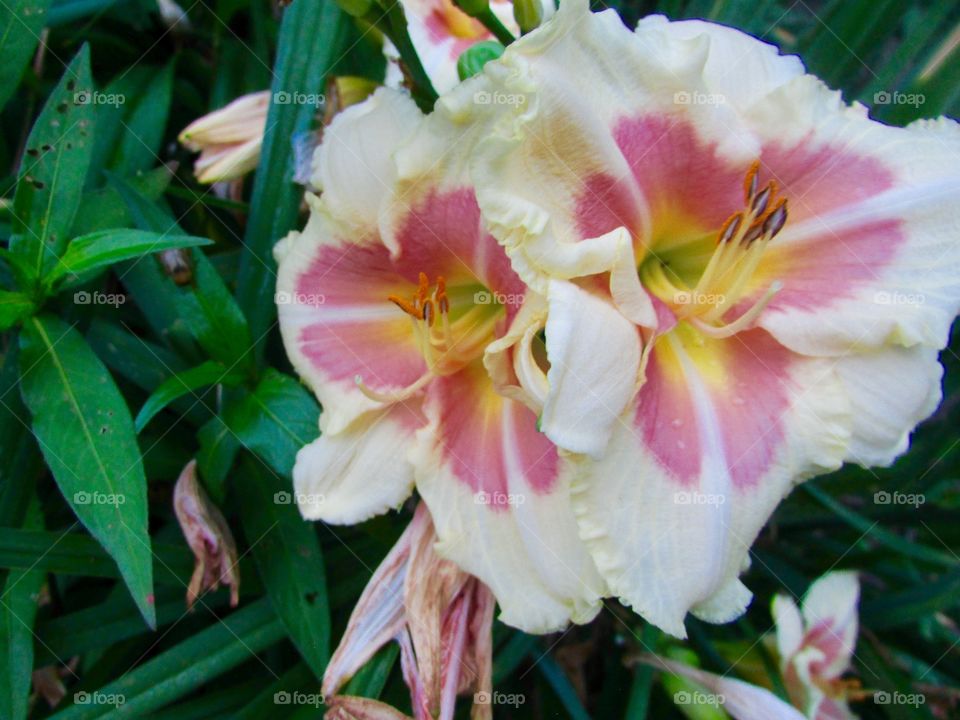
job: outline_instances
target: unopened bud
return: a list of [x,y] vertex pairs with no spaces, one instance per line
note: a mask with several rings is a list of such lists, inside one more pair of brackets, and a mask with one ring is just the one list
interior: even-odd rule
[[505,49],[503,45],[496,41],[484,41],[475,44],[460,55],[457,62],[457,71],[461,81],[480,73],[487,62],[499,58],[503,53]]
[[523,35],[537,28],[541,23],[543,19],[543,9],[541,0],[514,0],[513,5],[514,18]]

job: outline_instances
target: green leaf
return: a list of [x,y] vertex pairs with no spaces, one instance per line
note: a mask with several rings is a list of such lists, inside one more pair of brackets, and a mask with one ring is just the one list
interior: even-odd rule
[[[88,191],[83,194],[80,206],[75,217],[71,232],[73,236],[83,235],[106,229],[132,226],[134,222],[127,205],[114,187],[108,186],[97,190]],[[169,168],[165,166],[124,179],[132,188],[151,202],[161,198],[168,187],[173,176]],[[98,135],[101,129],[98,121]]]
[[358,696],[374,699],[378,699],[384,688],[399,655],[399,645],[391,642],[379,650],[348,682],[341,692],[345,695]]
[[152,601],[152,569],[150,539],[147,530],[146,480],[130,414],[108,371],[76,330],[54,317],[43,315],[31,318],[25,325],[20,340],[21,389],[25,403],[31,412],[33,431],[61,492],[80,520],[113,557],[148,625],[155,627],[155,616]]
[[[244,243],[247,251],[243,255],[236,292],[236,296],[249,322],[252,335],[258,340],[254,358],[261,358],[264,337],[276,314],[273,298],[276,270],[272,250],[274,243],[296,226],[303,190],[293,182],[294,150],[290,139],[299,133],[310,129],[315,110],[308,104],[270,104],[260,162],[256,175]],[[349,32],[351,19],[343,13],[334,0],[314,0],[310,2],[295,2],[285,8],[279,37],[272,89],[274,96],[279,92],[309,94],[323,92],[325,77],[344,50],[343,43]]]
[[803,485],[804,489],[819,502],[834,512],[837,516],[863,534],[861,539],[870,538],[905,556],[942,566],[953,568],[960,565],[960,560],[954,555],[931,548],[919,543],[905,540],[882,528],[877,521],[872,522],[858,513],[847,508],[813,483],[809,482]]
[[[106,703],[74,705],[50,717],[58,720],[82,720],[112,715],[121,709],[124,717],[145,717],[147,713],[164,706],[210,683],[216,678],[245,661],[253,660],[257,653],[275,644],[284,637],[284,627],[276,617],[267,600],[263,599],[235,612],[204,630],[128,672],[99,690],[103,697],[123,697],[123,703],[120,709]],[[269,671],[269,666],[257,664],[258,673]]]
[[293,642],[318,678],[322,678],[329,657],[330,617],[323,558],[313,525],[302,520],[289,491],[289,484],[265,470],[248,455],[241,460],[237,476],[237,494],[244,531],[272,605],[283,622]]
[[[0,600],[0,716],[14,720],[20,720],[27,717],[34,654],[33,627],[37,611],[40,591],[45,581],[45,573],[36,569],[14,570],[8,574]],[[27,527],[41,527],[42,521],[38,504],[34,501],[25,523]]]
[[20,84],[20,78],[40,38],[45,22],[50,0],[6,0],[0,7],[0,83],[0,111]]
[[318,436],[319,407],[313,397],[300,382],[269,368],[256,389],[228,407],[224,414],[224,420],[245,447],[258,455],[277,473],[285,477],[290,477],[297,451]]
[[561,668],[550,654],[544,653],[538,657],[536,653],[531,655],[537,667],[552,688],[563,705],[569,717],[573,720],[590,720],[590,717],[580,700],[575,689]]
[[35,311],[35,305],[31,297],[23,293],[0,290],[0,331],[6,330],[30,314]]
[[85,45],[71,63],[60,82],[51,94],[30,133],[19,172],[14,202],[15,224],[10,250],[26,259],[34,278],[42,276],[44,266],[52,263],[65,249],[69,232],[81,198],[83,185],[91,156],[95,105],[91,101],[95,92],[90,71],[89,48]]
[[[160,298],[172,298],[176,313],[190,330],[194,337],[211,358],[220,361],[230,367],[241,363],[246,370],[253,367],[250,331],[242,311],[211,263],[200,250],[192,250],[190,255],[193,275],[190,285],[182,288],[168,278],[164,279],[156,267],[142,268],[139,277],[147,281]],[[156,232],[183,234],[176,222],[155,203],[148,200],[123,180],[109,173],[108,178],[127,204],[139,228]],[[138,303],[143,307],[151,303],[158,304],[158,298],[151,292],[151,297],[138,297]]]
[[140,433],[153,417],[173,401],[202,387],[220,384],[235,385],[243,381],[243,377],[237,373],[233,373],[221,363],[214,361],[208,361],[200,365],[174,375],[163,382],[149,397],[136,417],[135,422],[136,433]]
[[161,161],[158,155],[167,123],[171,103],[174,66],[172,62],[161,70],[151,69],[150,80],[143,92],[134,98],[126,112],[121,135],[110,168],[121,174],[125,174],[148,170]]
[[140,230],[124,229],[114,229],[100,231],[74,239],[70,243],[66,251],[44,280],[49,287],[67,275],[79,276],[121,261],[169,249],[192,247],[213,244],[209,239],[185,235],[169,235]]
[[197,436],[199,447],[197,454],[198,471],[206,488],[216,502],[222,502],[226,496],[226,477],[232,467],[238,451],[242,447],[240,442],[219,416],[214,416],[199,429]]

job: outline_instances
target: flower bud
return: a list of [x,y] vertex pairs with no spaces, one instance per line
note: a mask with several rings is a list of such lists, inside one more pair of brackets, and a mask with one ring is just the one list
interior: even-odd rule
[[543,19],[543,8],[541,0],[514,0],[513,5],[513,10],[514,18],[523,35],[537,28],[541,23]]
[[460,55],[457,62],[457,71],[461,81],[480,73],[487,62],[499,58],[503,53],[505,49],[503,45],[496,41],[482,41],[469,48]]

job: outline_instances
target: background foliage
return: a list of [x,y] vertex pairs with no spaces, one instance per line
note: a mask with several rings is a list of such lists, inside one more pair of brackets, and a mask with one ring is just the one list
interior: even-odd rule
[[[317,123],[309,106],[272,105],[260,168],[233,199],[194,182],[190,157],[174,140],[188,122],[243,93],[261,89],[319,94],[330,73],[382,77],[383,64],[375,38],[329,0],[296,0],[285,10],[257,0],[186,0],[189,24],[165,25],[151,0],[1,0],[0,7],[0,264],[0,587],[0,717],[312,718],[315,707],[275,704],[278,690],[318,693],[324,665],[366,580],[407,521],[389,516],[349,529],[302,523],[294,506],[273,499],[289,488],[294,453],[315,436],[319,407],[290,371],[275,327],[272,244],[301,221],[300,188],[292,182],[292,137]],[[862,628],[855,668],[865,688],[925,694],[922,707],[854,705],[863,718],[956,717],[960,688],[960,556],[958,446],[960,363],[956,341],[943,355],[946,397],[939,412],[916,433],[911,451],[889,470],[847,469],[807,484],[784,503],[756,545],[747,581],[757,597],[744,619],[722,628],[690,620],[690,648],[705,669],[777,677],[760,637],[770,629],[769,600],[776,591],[801,594],[812,579],[834,567],[862,571]],[[886,0],[623,0],[612,4],[630,25],[649,12],[727,22],[801,56],[810,69],[890,123],[960,111],[960,8],[953,2]],[[668,689],[632,660],[644,646],[675,654],[680,648],[612,601],[595,623],[552,637],[530,637],[498,624],[495,629],[495,687],[524,696],[523,705],[496,709],[501,717],[680,718]],[[190,613],[183,600],[193,561],[172,513],[171,488],[183,465],[196,456],[207,491],[223,509],[240,547],[241,603],[231,611],[226,589],[204,595]],[[394,648],[386,648],[353,682],[351,691],[409,707]],[[32,671],[59,675],[69,692],[54,710],[31,694]],[[152,254],[164,248],[186,248],[193,280],[177,285]],[[875,493],[895,490],[924,496],[920,506],[877,503]],[[76,702],[92,691],[124,695],[123,706]],[[122,105],[83,101],[84,93],[123,96]],[[90,500],[122,493],[123,504]],[[157,388],[161,397],[133,421]],[[923,99],[898,103],[895,92]]]

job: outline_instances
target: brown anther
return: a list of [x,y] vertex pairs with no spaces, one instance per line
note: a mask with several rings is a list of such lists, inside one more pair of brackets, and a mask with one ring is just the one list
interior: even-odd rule
[[745,233],[742,241],[744,245],[748,245],[754,242],[765,234],[762,221],[758,220],[749,227]]
[[788,216],[787,205],[787,199],[783,198],[775,207],[764,219],[762,224],[763,228],[763,233],[771,238],[775,236],[781,231],[785,224]]
[[717,244],[722,244],[730,241],[738,232],[743,220],[743,213],[736,213],[726,220],[718,236]]
[[422,319],[427,323],[428,327],[432,327],[435,315],[435,308],[434,301],[428,298],[425,302],[422,309]]
[[758,183],[758,175],[760,167],[760,160],[754,160],[746,174],[744,182],[745,203],[750,204],[757,191]]
[[418,307],[422,306],[429,294],[429,281],[428,277],[425,273],[421,272],[419,274],[419,283],[416,295],[417,303]]
[[755,196],[751,205],[751,210],[755,216],[759,217],[765,213],[771,199],[775,196],[776,188],[775,182],[771,180],[762,191]]

